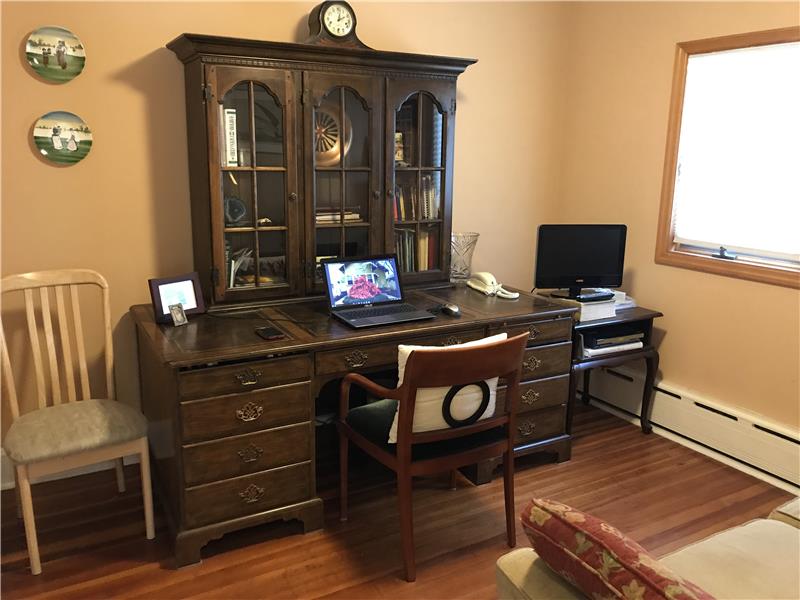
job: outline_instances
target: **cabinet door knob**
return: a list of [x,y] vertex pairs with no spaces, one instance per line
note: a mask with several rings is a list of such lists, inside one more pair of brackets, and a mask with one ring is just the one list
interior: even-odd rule
[[369,357],[367,353],[357,349],[345,355],[344,359],[349,368],[356,368],[364,366],[367,362]]
[[244,503],[252,503],[256,502],[262,498],[265,492],[265,489],[261,487],[254,484],[250,484],[249,486],[239,493],[239,495],[242,499]]
[[532,389],[528,389],[521,397],[522,400],[525,404],[532,405],[540,399],[540,393]]
[[532,325],[529,329],[529,339],[531,340],[535,340],[540,334],[541,336],[541,332],[537,327],[533,326]]
[[257,384],[262,374],[261,371],[250,369],[252,368],[246,368],[243,372],[236,374],[236,378],[242,386],[251,386]]
[[253,402],[249,402],[235,411],[236,418],[244,422],[249,422],[258,419],[263,413],[263,406],[256,404]]
[[518,431],[522,436],[527,437],[531,435],[535,432],[536,426],[534,422],[527,421],[518,426]]
[[292,202],[296,202],[298,198],[297,194],[294,192],[293,192],[289,194],[289,200]]
[[251,442],[248,446],[238,451],[237,453],[243,463],[249,463],[257,461],[260,458],[264,451],[263,449]]
[[523,361],[523,366],[524,370],[529,371],[533,371],[537,369],[542,366],[542,362],[538,357],[532,356]]
[[380,191],[378,190],[374,190],[373,193],[373,197],[375,200],[379,200],[380,198]]

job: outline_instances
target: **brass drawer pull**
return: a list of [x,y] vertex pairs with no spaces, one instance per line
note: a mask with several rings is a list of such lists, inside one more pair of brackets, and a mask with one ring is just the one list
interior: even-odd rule
[[238,419],[244,422],[249,422],[260,418],[263,413],[263,406],[250,402],[248,403],[236,410],[235,414]]
[[524,370],[529,371],[533,371],[537,369],[543,365],[542,360],[532,355],[531,357],[523,361],[523,366]]
[[528,389],[521,397],[524,404],[532,405],[537,402],[540,398],[540,393],[532,389]]
[[262,373],[261,371],[250,369],[252,368],[246,368],[243,372],[236,374],[236,378],[242,386],[249,386],[256,385],[261,377]]
[[533,326],[532,325],[529,329],[529,339],[531,340],[535,340],[542,332],[537,327]]
[[462,338],[455,336],[449,336],[449,337],[445,339],[442,345],[445,346],[459,345],[463,343],[463,342]]
[[347,354],[346,354],[344,358],[347,365],[351,368],[357,368],[363,366],[367,363],[369,357],[368,354],[360,350],[355,350]]
[[243,463],[249,463],[257,461],[261,456],[263,454],[264,450],[258,446],[252,443],[251,442],[248,446],[238,451],[237,453]]
[[522,425],[518,426],[518,431],[522,436],[527,437],[531,435],[535,432],[536,427],[535,423],[529,421],[525,421]]
[[239,495],[242,499],[244,503],[252,503],[256,502],[262,498],[265,492],[265,489],[261,487],[251,483],[246,489],[239,493]]

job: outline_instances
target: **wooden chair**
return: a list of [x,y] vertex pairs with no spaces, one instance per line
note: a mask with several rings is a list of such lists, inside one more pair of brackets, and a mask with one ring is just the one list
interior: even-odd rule
[[[4,439],[4,449],[15,465],[18,511],[22,513],[32,574],[41,574],[41,567],[31,494],[30,479],[109,460],[115,460],[117,484],[120,493],[125,491],[122,456],[139,454],[147,539],[154,539],[154,530],[146,420],[140,412],[115,400],[112,341],[108,284],[102,276],[94,271],[73,269],[35,272],[2,278],[2,293],[5,300],[11,292],[23,292],[39,408],[21,415],[3,328],[0,327],[3,378],[5,382],[13,421]],[[104,339],[106,394],[102,399],[91,395],[79,295],[80,286],[96,286],[101,290]],[[51,311],[53,294],[57,313],[56,329]],[[40,315],[41,329],[37,321],[37,311]],[[73,348],[78,356],[73,361]],[[35,298],[38,294],[38,312]]]
[[[410,582],[416,579],[413,538],[412,501],[412,477],[447,472],[483,460],[503,455],[503,466],[507,541],[510,548],[516,544],[513,475],[514,471],[513,454],[515,409],[522,360],[528,336],[524,334],[513,338],[481,346],[412,352],[407,361],[402,384],[395,389],[384,388],[359,374],[350,373],[342,380],[339,417],[337,422],[340,444],[340,520],[347,520],[348,470],[348,450],[350,441],[396,473],[397,479],[401,538],[406,580]],[[418,388],[464,386],[501,376],[506,382],[505,407],[501,413],[465,426],[414,433],[412,429]],[[382,400],[349,410],[349,391],[353,383]],[[399,405],[397,444],[387,444],[387,435]]]

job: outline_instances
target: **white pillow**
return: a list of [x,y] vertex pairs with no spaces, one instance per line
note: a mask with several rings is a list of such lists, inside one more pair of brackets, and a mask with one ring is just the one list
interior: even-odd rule
[[[419,388],[417,392],[412,429],[415,433],[450,428],[442,415],[442,405],[445,396],[450,389],[449,387]],[[407,361],[412,351],[421,350],[433,350],[444,352],[453,349],[486,345],[508,339],[506,332],[492,336],[462,344],[445,347],[404,345],[398,345],[398,387],[402,384]],[[453,398],[450,412],[454,419],[463,420],[474,414],[483,400],[483,392],[476,386],[469,386],[460,390]],[[497,385],[499,377],[486,380],[490,393],[489,404],[478,420],[492,417],[495,410]],[[389,433],[388,443],[397,443],[398,412],[396,413]]]

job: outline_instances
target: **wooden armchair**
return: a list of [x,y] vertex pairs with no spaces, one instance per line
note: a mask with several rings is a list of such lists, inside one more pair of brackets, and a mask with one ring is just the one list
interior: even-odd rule
[[[503,456],[503,464],[507,541],[510,548],[515,545],[515,520],[513,474],[514,415],[522,360],[528,336],[524,334],[507,340],[468,347],[434,348],[412,351],[407,361],[401,384],[395,389],[385,388],[358,374],[348,374],[341,383],[339,418],[337,422],[340,442],[340,513],[342,521],[347,519],[348,448],[351,441],[397,474],[401,537],[406,580],[414,581],[416,577],[413,538],[412,497],[412,477],[442,473],[486,459]],[[459,390],[498,377],[504,379],[507,386],[503,413],[478,420],[484,410],[483,405],[471,416],[456,421],[450,409],[454,394]],[[451,427],[430,431],[413,431],[418,389],[450,387],[450,391],[442,400],[442,415]],[[349,391],[353,383],[382,400],[349,410]],[[397,413],[397,444],[388,444],[388,435]]]
[[[95,271],[74,269],[36,272],[2,278],[2,292],[4,300],[13,292],[23,292],[38,404],[38,409],[21,414],[4,332],[0,326],[0,352],[2,356],[2,372],[13,421],[4,439],[3,447],[15,466],[18,508],[23,517],[32,574],[41,574],[41,567],[32,501],[30,479],[110,460],[116,460],[117,485],[120,492],[125,491],[122,456],[139,454],[147,539],[154,539],[154,530],[146,420],[140,412],[115,400],[109,294],[107,281]],[[101,399],[91,393],[79,293],[80,286],[97,287],[101,293],[104,342],[106,393]],[[54,328],[52,309],[54,295],[57,320]],[[37,324],[37,311],[42,325]]]

